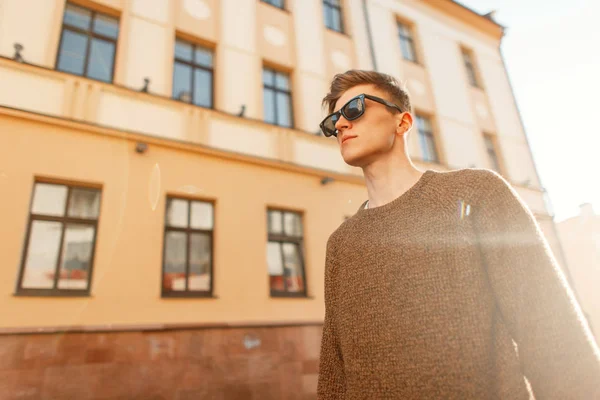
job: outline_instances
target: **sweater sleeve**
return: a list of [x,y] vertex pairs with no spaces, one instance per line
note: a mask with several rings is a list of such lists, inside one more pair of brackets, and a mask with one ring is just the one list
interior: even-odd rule
[[344,367],[334,320],[335,294],[333,286],[333,275],[335,267],[335,262],[330,238],[327,248],[324,285],[325,287],[325,316],[322,336],[319,371],[317,394],[317,399],[343,399],[345,395],[346,387]]
[[506,324],[517,346],[523,370],[537,399],[600,399],[600,354],[581,310],[533,215],[512,187],[499,175],[489,171],[481,183],[482,194],[473,211],[482,256],[501,317]]

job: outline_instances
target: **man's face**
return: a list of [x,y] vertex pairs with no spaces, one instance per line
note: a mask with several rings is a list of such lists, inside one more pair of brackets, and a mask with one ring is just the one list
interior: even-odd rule
[[[395,140],[399,114],[392,114],[385,105],[365,98],[365,113],[356,120],[349,121],[342,115],[334,126],[338,130],[337,139],[343,159],[347,164],[358,167],[363,167],[373,162],[378,156],[391,150]],[[391,101],[385,93],[370,85],[358,85],[344,92],[335,105],[334,112],[338,110],[354,97],[363,93],[379,97]]]

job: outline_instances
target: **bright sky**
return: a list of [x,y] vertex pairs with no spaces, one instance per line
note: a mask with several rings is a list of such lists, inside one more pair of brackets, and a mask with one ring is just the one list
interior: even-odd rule
[[576,215],[580,204],[588,202],[593,204],[596,214],[600,214],[600,131],[598,120],[600,113],[600,24],[597,19],[600,14],[600,0],[460,0],[461,3],[480,13],[496,10],[496,20],[507,28],[502,49],[542,183],[548,191],[557,222]]

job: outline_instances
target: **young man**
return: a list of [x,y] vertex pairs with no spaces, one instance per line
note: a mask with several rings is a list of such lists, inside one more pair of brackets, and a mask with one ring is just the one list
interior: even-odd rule
[[335,76],[324,102],[332,113],[321,124],[324,135],[337,137],[342,157],[347,164],[362,168],[369,197],[353,217],[343,223],[331,236],[327,245],[325,280],[326,310],[322,342],[318,388],[318,399],[531,399],[600,399],[600,354],[578,305],[531,212],[507,182],[496,173],[481,169],[465,169],[451,172],[419,171],[412,163],[407,150],[407,137],[413,126],[409,96],[392,77],[380,73],[354,70]]

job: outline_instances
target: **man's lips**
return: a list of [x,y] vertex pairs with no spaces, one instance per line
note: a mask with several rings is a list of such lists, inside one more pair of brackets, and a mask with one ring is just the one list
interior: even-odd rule
[[347,135],[349,136],[344,136],[342,139],[342,144],[347,141],[349,140],[358,137],[355,135]]

